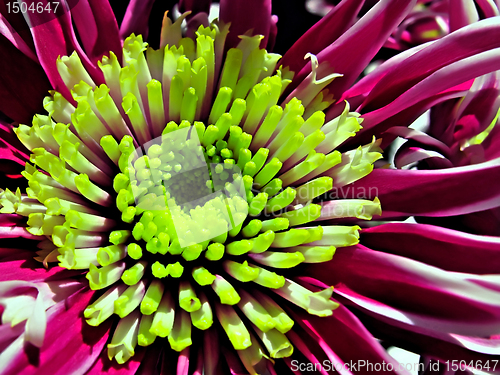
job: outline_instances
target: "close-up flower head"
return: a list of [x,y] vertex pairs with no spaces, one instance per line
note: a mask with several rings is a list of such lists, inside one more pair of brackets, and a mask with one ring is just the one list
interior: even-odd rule
[[500,2],[496,0],[313,0],[292,2],[264,0],[156,0],[5,0],[0,6],[0,375],[133,374],[183,375],[386,374],[500,374]]

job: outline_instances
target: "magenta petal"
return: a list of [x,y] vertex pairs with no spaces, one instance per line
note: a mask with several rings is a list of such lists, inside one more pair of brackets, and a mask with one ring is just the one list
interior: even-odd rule
[[368,194],[368,200],[378,196],[382,204],[384,217],[412,216],[447,216],[464,214],[489,209],[500,205],[500,158],[476,165],[438,170],[406,170],[376,169],[367,176],[353,184],[354,189],[365,189]]
[[240,41],[239,36],[245,34],[248,30],[253,30],[252,35],[262,35],[265,37],[261,42],[261,48],[265,48],[267,45],[271,27],[272,20],[271,11],[271,0],[256,0],[252,1],[242,0],[220,0],[220,20],[226,23],[231,23],[230,31],[226,39],[226,43],[225,48],[228,49],[237,45]]
[[479,17],[473,0],[457,0],[454,5],[449,7],[449,23],[451,32],[478,21]]
[[434,164],[432,165],[439,165],[439,169],[444,168],[448,168],[453,167],[453,164],[441,154],[437,152],[430,150],[423,149],[418,147],[407,147],[405,145],[399,148],[394,158],[395,167],[399,169],[414,163],[419,162],[425,160]]
[[38,58],[36,56],[33,51],[16,31],[4,16],[0,13],[0,33],[5,37],[19,50],[26,56],[33,60],[34,62],[38,62]]
[[446,156],[449,156],[451,152],[450,148],[445,144],[439,140],[434,138],[423,132],[413,129],[401,126],[393,126],[383,134],[390,134],[395,135],[412,141],[412,144],[417,144],[433,150],[439,151],[441,153]]
[[496,237],[472,235],[458,231],[425,224],[390,223],[361,230],[361,243],[373,249],[399,255],[450,271],[482,274],[497,273],[500,269],[500,238]]
[[[416,0],[381,0],[360,20],[331,45],[317,55],[320,62],[327,61],[336,73],[345,75],[332,81],[328,88],[335,98],[339,98],[346,89],[351,86],[382,46],[394,29],[414,6]],[[300,83],[311,71],[311,66],[309,62],[299,73],[295,81]]]
[[[473,24],[456,31],[429,45],[400,63],[383,77],[371,91],[363,105],[364,112],[382,107],[392,102],[399,96],[433,73],[453,63],[495,48],[500,47],[500,23],[495,19],[487,19]],[[469,70],[475,70],[469,66]],[[466,79],[459,81],[464,83]],[[446,79],[453,77],[449,75]],[[446,86],[451,87],[453,83]]]
[[345,296],[346,293],[359,303],[375,303],[375,307],[385,314],[406,324],[411,324],[427,330],[465,335],[480,336],[500,333],[500,303],[498,299],[499,283],[494,277],[444,271],[436,267],[400,256],[372,250],[361,245],[357,245],[347,248],[340,248],[327,266],[319,267],[308,266],[306,273],[336,287],[336,292]]
[[[324,342],[344,363],[358,362],[360,359],[373,364],[380,363],[392,364],[395,371],[385,371],[385,373],[408,374],[404,369],[400,369],[395,359],[388,355],[386,351],[367,329],[363,325],[346,307],[340,305],[333,313],[331,317],[318,317],[311,315],[297,314],[295,319],[322,347]],[[351,369],[353,373],[370,373],[366,368]]]
[[288,66],[292,72],[298,72],[303,68],[307,61],[304,60],[304,56],[308,53],[317,54],[327,47],[340,37],[354,22],[360,9],[364,1],[352,0],[344,0],[336,6],[324,17],[312,27],[297,41],[292,46],[284,55],[280,63],[284,67]]
[[43,345],[38,356],[34,353],[25,353],[31,349],[27,348],[18,355],[10,370],[14,373],[26,375],[33,374],[43,374],[64,375],[72,373],[85,373],[98,357],[107,341],[111,324],[110,319],[97,327],[92,327],[86,324],[83,318],[83,311],[87,306],[94,293],[87,289],[72,296],[65,302],[56,305],[48,311],[49,316]]
[[[428,354],[434,358],[440,359],[444,361],[449,360],[466,360],[468,364],[472,360],[489,360],[494,359],[487,354],[497,354],[499,344],[498,340],[490,340],[429,331],[422,327],[416,327],[409,324],[402,324],[385,315],[376,313],[377,309],[373,311],[368,310],[372,305],[363,304],[363,307],[357,306],[358,314],[366,327],[374,335],[383,340],[387,340],[392,344],[416,353]],[[473,347],[473,342],[475,342],[474,349],[468,349]],[[346,299],[346,303],[351,302]],[[363,309],[366,305],[367,309]]]
[[43,110],[42,102],[44,97],[49,89],[50,85],[41,66],[25,55],[3,36],[0,36],[0,53],[3,57],[0,60],[0,70],[2,73],[0,80],[0,111],[16,122],[30,123],[33,115]]
[[128,6],[123,20],[120,27],[120,35],[123,40],[133,33],[142,35],[145,40],[148,36],[148,20],[155,0],[131,0]]
[[78,30],[84,48],[91,61],[95,63],[105,55],[109,56],[110,51],[114,52],[118,57],[121,62],[121,55],[122,51],[117,22],[114,14],[108,0],[78,0],[78,2],[72,10],[72,15]]

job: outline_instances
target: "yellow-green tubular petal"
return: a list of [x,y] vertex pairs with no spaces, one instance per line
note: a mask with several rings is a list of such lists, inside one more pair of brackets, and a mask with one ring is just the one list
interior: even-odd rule
[[319,218],[322,212],[321,205],[313,204],[309,204],[296,210],[290,211],[280,214],[280,217],[288,219],[290,226],[296,226],[304,224],[315,220]]
[[251,346],[243,350],[238,350],[237,353],[245,368],[250,375],[257,375],[262,374],[266,372],[267,365],[269,358],[266,354],[253,335],[251,333]]
[[178,352],[180,352],[184,349],[192,344],[191,335],[191,324],[190,317],[188,313],[181,309],[177,311],[175,318],[174,324],[172,329],[168,335],[168,340],[172,349]]
[[240,297],[232,285],[221,276],[216,274],[216,278],[211,286],[216,293],[219,297],[222,304],[233,305],[237,304],[241,299]]
[[81,81],[83,81],[93,87],[95,87],[95,84],[90,76],[84,67],[77,52],[75,51],[69,56],[59,56],[56,62],[57,69],[66,86],[70,89]]
[[209,118],[209,124],[215,124],[218,119],[225,113],[228,108],[229,104],[231,100],[232,90],[228,87],[221,87],[219,90],[211,110]]
[[137,334],[139,329],[140,313],[137,311],[120,320],[114,333],[110,344],[108,344],[108,358],[110,359],[115,358],[118,363],[122,364],[129,360],[135,353],[134,350],[137,344]]
[[145,287],[145,283],[146,282],[142,281],[128,287],[126,291],[114,302],[115,312],[118,315],[123,318],[129,314],[137,307],[138,307],[144,296],[146,288]]
[[251,346],[251,342],[250,335],[245,325],[238,316],[232,307],[215,303],[216,314],[218,319],[221,324],[234,348],[237,350],[242,350],[247,348]]
[[236,88],[236,84],[238,79],[240,69],[242,64],[243,54],[241,50],[236,48],[231,48],[227,53],[227,55],[222,72],[220,82],[220,87],[227,87],[233,90]]
[[193,326],[201,330],[205,330],[211,327],[213,323],[213,313],[207,298],[204,293],[200,293],[200,298],[201,306],[198,310],[191,312],[191,319]]
[[241,241],[230,242],[225,248],[227,253],[231,255],[241,255],[247,253],[252,250],[253,245],[253,241],[251,240],[239,240]]
[[260,231],[262,227],[262,222],[259,220],[255,219],[251,221],[246,225],[246,226],[242,228],[242,232],[243,236],[247,238],[251,238],[257,235]]
[[97,260],[101,266],[107,266],[118,261],[124,259],[127,254],[125,249],[125,245],[111,245],[109,246],[100,248],[97,254]]
[[309,201],[331,190],[333,186],[333,182],[332,178],[328,177],[319,177],[302,185],[296,189],[297,194],[293,204],[304,204]]
[[249,205],[249,211],[248,211],[250,216],[256,216],[260,214],[263,210],[264,209],[267,202],[268,197],[268,193],[259,193],[252,199]]
[[255,176],[254,181],[255,187],[259,189],[270,181],[279,171],[281,169],[282,163],[279,159],[274,158],[265,165],[259,173]]
[[289,223],[288,219],[284,218],[274,218],[274,219],[262,221],[262,227],[261,232],[266,232],[270,230],[275,232],[280,231],[287,229],[288,229],[289,225]]
[[129,243],[127,247],[127,252],[129,256],[133,259],[137,259],[135,260],[141,259],[142,255],[142,249],[140,246],[135,243]]
[[142,144],[146,143],[151,137],[148,129],[147,124],[141,109],[138,103],[138,99],[132,92],[128,92],[123,98],[122,106],[125,112],[128,116],[132,124],[132,126],[138,138],[138,141]]
[[278,211],[288,206],[295,199],[296,193],[295,189],[291,188],[286,188],[285,190],[268,201],[266,208],[266,212],[273,212]]
[[105,218],[100,216],[78,212],[73,210],[69,210],[66,215],[66,223],[70,226],[77,229],[89,231],[103,232],[107,232],[111,230],[116,224],[115,220],[109,218]]
[[242,263],[243,264],[229,260],[223,261],[224,270],[230,275],[237,280],[243,282],[247,282],[255,280],[259,274],[259,269],[249,266],[247,260]]
[[340,305],[330,299],[333,292],[333,287],[328,288],[318,292],[312,292],[296,283],[287,279],[285,284],[282,288],[273,290],[279,295],[300,307],[304,309],[310,314],[323,317],[332,315],[332,311]]
[[194,279],[198,284],[202,286],[211,285],[215,279],[216,277],[212,274],[205,268],[201,266],[193,268],[192,275]]
[[109,236],[109,240],[112,244],[116,245],[120,245],[125,243],[130,238],[131,232],[130,230],[116,230],[111,232]]
[[254,281],[254,282],[264,287],[274,289],[282,288],[285,284],[285,279],[284,277],[273,272],[267,270],[258,266],[252,265],[254,267],[259,269],[259,273],[258,277]]
[[151,116],[151,120],[153,129],[153,136],[156,137],[160,136],[162,131],[165,124],[165,117],[163,97],[162,86],[161,82],[154,79],[147,84],[148,98],[148,102]]
[[325,113],[321,111],[316,111],[305,121],[299,130],[307,137],[312,134],[318,131],[323,125],[325,121]]
[[332,259],[336,249],[335,246],[299,246],[286,249],[287,252],[301,252],[304,257],[304,263],[321,263],[326,262]]
[[120,262],[114,263],[104,267],[98,268],[92,264],[89,265],[89,271],[86,275],[86,277],[89,281],[89,285],[92,290],[97,290],[105,288],[111,285],[119,280],[125,268],[125,262],[121,261]]
[[125,271],[124,272],[121,277],[123,281],[126,285],[134,285],[138,283],[142,278],[144,274],[147,265],[147,261],[140,261],[142,262],[138,262],[133,266]]
[[276,329],[282,333],[288,332],[293,326],[294,322],[283,310],[273,299],[266,294],[258,291],[252,291],[255,297],[266,310],[271,317],[274,321]]
[[84,316],[87,320],[87,323],[92,326],[97,326],[103,322],[111,316],[114,312],[114,301],[118,299],[121,294],[125,291],[126,287],[125,285],[119,285],[109,289],[100,297],[93,303],[88,306],[84,311]]
[[345,247],[354,245],[359,243],[359,230],[362,229],[358,226],[326,226],[323,231],[323,235],[321,239],[315,241],[307,244],[310,245],[329,245],[337,247]]
[[268,251],[258,254],[250,254],[250,257],[255,261],[259,263],[270,267],[277,268],[292,268],[303,262],[305,260],[304,255],[300,252],[277,252]]
[[316,170],[320,166],[325,162],[325,155],[312,150],[304,160],[286,172],[279,176],[283,183],[283,186],[286,186],[300,182],[303,178]]
[[121,154],[118,143],[112,135],[107,135],[103,137],[102,137],[100,141],[100,144],[106,154],[114,164],[118,165],[119,157],[120,159]]
[[334,187],[341,187],[358,180],[367,175],[373,170],[373,163],[382,157],[381,150],[379,146],[381,140],[375,140],[375,137],[370,144],[358,147],[358,149],[349,151],[343,154],[341,163],[328,171],[327,174],[334,179]]
[[147,315],[142,315],[141,318],[138,334],[138,345],[143,346],[148,346],[154,343],[155,340],[157,336],[154,334],[150,332],[150,330],[153,320],[153,316]]
[[59,249],[60,255],[56,258],[60,261],[59,266],[68,269],[88,269],[91,263],[92,264],[97,267],[98,263],[96,258],[96,254],[98,253],[99,248],[95,248],[75,249],[67,247],[63,247]]
[[291,229],[285,232],[275,234],[275,239],[271,246],[279,248],[286,248],[299,245],[303,243],[307,243],[311,235],[306,229]]
[[240,288],[239,292],[242,298],[238,305],[238,306],[248,319],[260,329],[264,332],[266,332],[275,327],[275,322],[263,306],[254,298],[248,293],[241,289]]
[[213,243],[209,245],[205,254],[205,257],[209,260],[213,261],[220,260],[223,256],[225,248],[223,244],[221,243]]
[[266,347],[270,354],[271,358],[281,358],[290,357],[293,352],[293,347],[285,335],[280,332],[276,329],[271,330],[266,332],[263,332],[257,328],[256,332]]
[[170,333],[174,324],[175,312],[175,305],[171,295],[168,290],[163,296],[163,297],[157,311],[155,313],[153,321],[150,330],[151,333],[161,337],[167,337]]
[[45,215],[42,213],[30,213],[28,219],[27,223],[29,227],[27,229],[28,232],[34,235],[45,235],[49,236],[53,234],[54,227],[62,225],[65,221],[63,216],[57,216]]
[[164,287],[163,283],[159,280],[153,280],[149,286],[144,297],[143,298],[140,305],[140,310],[142,314],[146,315],[150,315],[154,313],[158,308],[162,299],[164,291]]
[[376,196],[373,201],[360,199],[343,199],[326,202],[322,204],[321,215],[319,220],[324,220],[349,217],[367,220],[371,220],[373,215],[380,215],[382,214],[380,201]]
[[179,306],[184,310],[188,312],[192,312],[197,311],[201,306],[201,301],[197,298],[196,293],[191,285],[188,281],[182,281],[179,285]]

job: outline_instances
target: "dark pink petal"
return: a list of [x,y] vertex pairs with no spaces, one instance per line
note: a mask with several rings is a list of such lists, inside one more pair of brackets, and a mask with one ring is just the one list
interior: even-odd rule
[[20,280],[27,281],[41,281],[49,278],[52,280],[66,278],[83,273],[79,271],[69,271],[66,269],[56,266],[46,269],[43,267],[42,263],[35,261],[34,259],[36,247],[34,245],[31,251],[25,251],[21,250],[16,254],[10,257],[4,258],[0,264],[0,281]]
[[193,13],[189,16],[197,15],[195,14],[203,12],[208,14],[210,10],[211,0],[181,0],[177,3],[179,4],[179,9],[181,13],[188,11],[190,11]]
[[25,227],[0,227],[0,238],[18,238],[22,237],[23,238],[35,240],[39,240],[40,237],[38,236],[33,235],[27,231]]
[[[495,19],[487,19],[470,25],[440,39],[404,60],[384,76],[370,92],[362,107],[364,112],[382,107],[392,102],[399,96],[406,92],[430,75],[443,68],[453,63],[495,48],[500,47],[500,23]],[[463,79],[456,83],[446,85],[446,88],[467,80]],[[469,70],[473,70],[472,66],[468,66]],[[453,78],[451,76],[442,79]],[[474,59],[468,63],[473,63]]]
[[[383,373],[408,374],[405,370],[400,370],[395,359],[388,355],[386,351],[379,343],[366,329],[360,321],[345,307],[341,305],[333,312],[331,317],[318,317],[311,315],[301,314],[297,314],[294,320],[300,324],[324,349],[324,343],[345,363],[355,362],[362,360],[375,364],[389,363],[393,365],[395,371],[386,371]],[[352,373],[357,374],[365,374],[370,373],[366,367],[351,368]]]
[[75,294],[64,303],[58,304],[48,310],[48,320],[44,343],[39,353],[32,352],[32,348],[22,348],[9,367],[11,373],[27,375],[32,374],[45,374],[64,375],[72,373],[84,373],[90,368],[101,352],[107,341],[111,324],[111,319],[96,327],[88,326],[83,318],[83,312],[95,292],[84,289],[83,291]]
[[142,35],[145,40],[148,36],[148,20],[155,0],[131,0],[128,6],[123,20],[120,27],[120,35],[123,41],[125,39],[133,33]]
[[109,56],[110,51],[115,52],[120,62],[122,50],[117,22],[114,14],[108,0],[79,0],[72,10],[72,15],[80,36],[84,49],[91,61],[95,64],[105,55]]
[[[103,83],[103,75],[101,71],[88,57],[80,46],[74,31],[70,14],[60,6],[57,12],[57,17],[53,18],[53,13],[46,13],[26,12],[29,21],[32,25],[31,30],[33,37],[37,54],[41,64],[46,73],[48,78],[54,89],[62,94],[67,100],[74,101],[68,89],[65,85],[57,70],[56,61],[59,56],[70,55],[74,50],[78,53],[83,65],[97,84]],[[36,8],[35,0],[24,0],[28,7],[33,3]],[[46,6],[47,0],[41,0],[42,4]]]
[[399,255],[450,271],[483,274],[498,273],[500,269],[500,237],[479,236],[431,225],[399,223],[390,223],[361,230],[361,243],[373,249]]
[[38,62],[38,59],[31,48],[24,40],[16,31],[5,17],[0,13],[0,34],[7,38],[12,44],[26,56],[33,60],[34,62]]
[[0,111],[16,122],[30,123],[33,115],[39,112],[43,111],[43,99],[50,87],[49,83],[41,66],[25,55],[18,49],[4,36],[0,36],[0,53],[3,57],[0,60],[0,70],[2,73],[0,77]]
[[220,20],[226,23],[231,23],[230,31],[226,39],[226,43],[225,48],[228,49],[237,45],[240,41],[239,36],[245,34],[248,30],[253,30],[251,35],[263,35],[264,37],[260,45],[264,49],[267,45],[272,22],[271,13],[271,0],[255,0],[251,2],[246,0],[220,0]]
[[489,209],[500,205],[500,158],[483,163],[470,166],[452,168],[441,170],[406,170],[376,169],[366,177],[353,183],[353,189],[365,189],[368,200],[378,196],[382,204],[384,217],[412,216],[451,216]]
[[[413,7],[417,0],[381,0],[360,20],[331,45],[318,54],[319,62],[328,61],[334,72],[345,75],[336,79],[327,87],[335,98],[339,98],[346,89],[351,86],[382,46],[393,30]],[[294,81],[300,83],[311,71],[310,61],[299,73]]]
[[451,32],[478,21],[479,17],[473,0],[456,0],[453,5],[450,2],[449,9],[449,23]]
[[[374,314],[363,310],[363,313],[358,313],[364,325],[373,335],[394,345],[416,353],[428,354],[434,358],[444,361],[449,360],[465,361],[468,363],[471,361],[481,361],[484,363],[489,360],[499,359],[498,355],[492,358],[495,348],[498,352],[499,341],[492,339],[481,339],[448,334],[436,334],[429,332],[422,333],[414,331],[411,326],[392,324],[394,322],[381,315]],[[493,372],[493,366],[490,366],[490,370],[484,369],[482,370],[488,373],[492,372],[498,374],[498,370]]]
[[499,283],[494,277],[444,271],[436,267],[400,256],[372,250],[361,245],[346,248],[342,248],[337,251],[332,261],[320,267],[309,266],[304,273],[316,278],[329,285],[334,285],[336,293],[348,298],[358,305],[373,305],[371,309],[378,309],[380,313],[420,329],[464,335],[481,336],[500,333],[500,303],[498,299]]
[[[354,110],[359,107],[369,94],[373,88],[385,75],[389,73],[410,56],[416,53],[430,44],[429,42],[404,51],[395,55],[395,56],[384,62],[354,85],[346,91],[338,102],[342,102],[347,99]],[[342,110],[344,107],[342,104]]]
[[363,115],[364,121],[363,128],[359,134],[366,137],[368,133],[372,134],[380,131],[381,123],[395,115],[402,110],[406,109],[418,103],[453,87],[465,83],[474,78],[500,68],[499,48],[497,48],[453,63],[437,71],[418,83],[386,106]]
[[307,62],[303,57],[308,53],[317,54],[327,47],[340,37],[355,21],[360,9],[364,1],[350,0],[344,0],[336,6],[324,17],[306,32],[301,38],[297,40],[285,54],[280,62],[284,67],[288,66],[292,72],[299,72]]
[[482,144],[485,150],[485,158],[488,160],[498,157],[500,157],[500,126],[495,126],[491,132]]

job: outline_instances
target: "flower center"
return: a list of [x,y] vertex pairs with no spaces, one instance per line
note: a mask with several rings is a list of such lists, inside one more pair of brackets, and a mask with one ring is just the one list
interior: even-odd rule
[[200,27],[195,40],[180,37],[180,21],[168,26],[171,45],[156,51],[147,48],[141,37],[132,35],[124,41],[123,68],[113,53],[98,63],[107,82],[97,88],[76,54],[58,60],[58,70],[74,97],[76,107],[56,91],[44,103],[50,116],[35,115],[33,126],[20,125],[15,133],[33,153],[23,175],[30,181],[26,196],[6,190],[0,197],[3,212],[15,212],[28,217],[29,232],[41,236],[39,259],[48,262],[58,260],[61,267],[88,270],[86,277],[92,290],[105,290],[84,312],[87,322],[95,327],[115,313],[121,318],[107,352],[121,364],[133,355],[136,344],[146,346],[165,336],[174,350],[181,351],[192,344],[192,327],[207,331],[216,318],[245,365],[252,368],[264,345],[272,358],[289,357],[294,349],[286,335],[294,323],[281,306],[296,305],[317,316],[331,315],[337,304],[331,300],[332,288],[314,292],[292,281],[288,270],[302,263],[319,263],[331,260],[336,247],[354,245],[358,239],[357,227],[315,225],[311,222],[349,216],[367,219],[380,212],[380,203],[354,199],[336,207],[347,208],[355,214],[335,213],[332,206],[314,203],[314,199],[332,189],[335,179],[347,184],[369,173],[380,156],[376,142],[343,155],[333,149],[360,129],[359,115],[346,108],[342,115],[326,124],[322,110],[332,103],[324,88],[337,74],[316,81],[317,60],[313,61],[311,85],[280,106],[276,104],[291,79],[285,69],[274,70],[279,57],[259,48],[260,37],[243,36],[239,47],[228,50],[224,63],[222,59],[226,29]]

